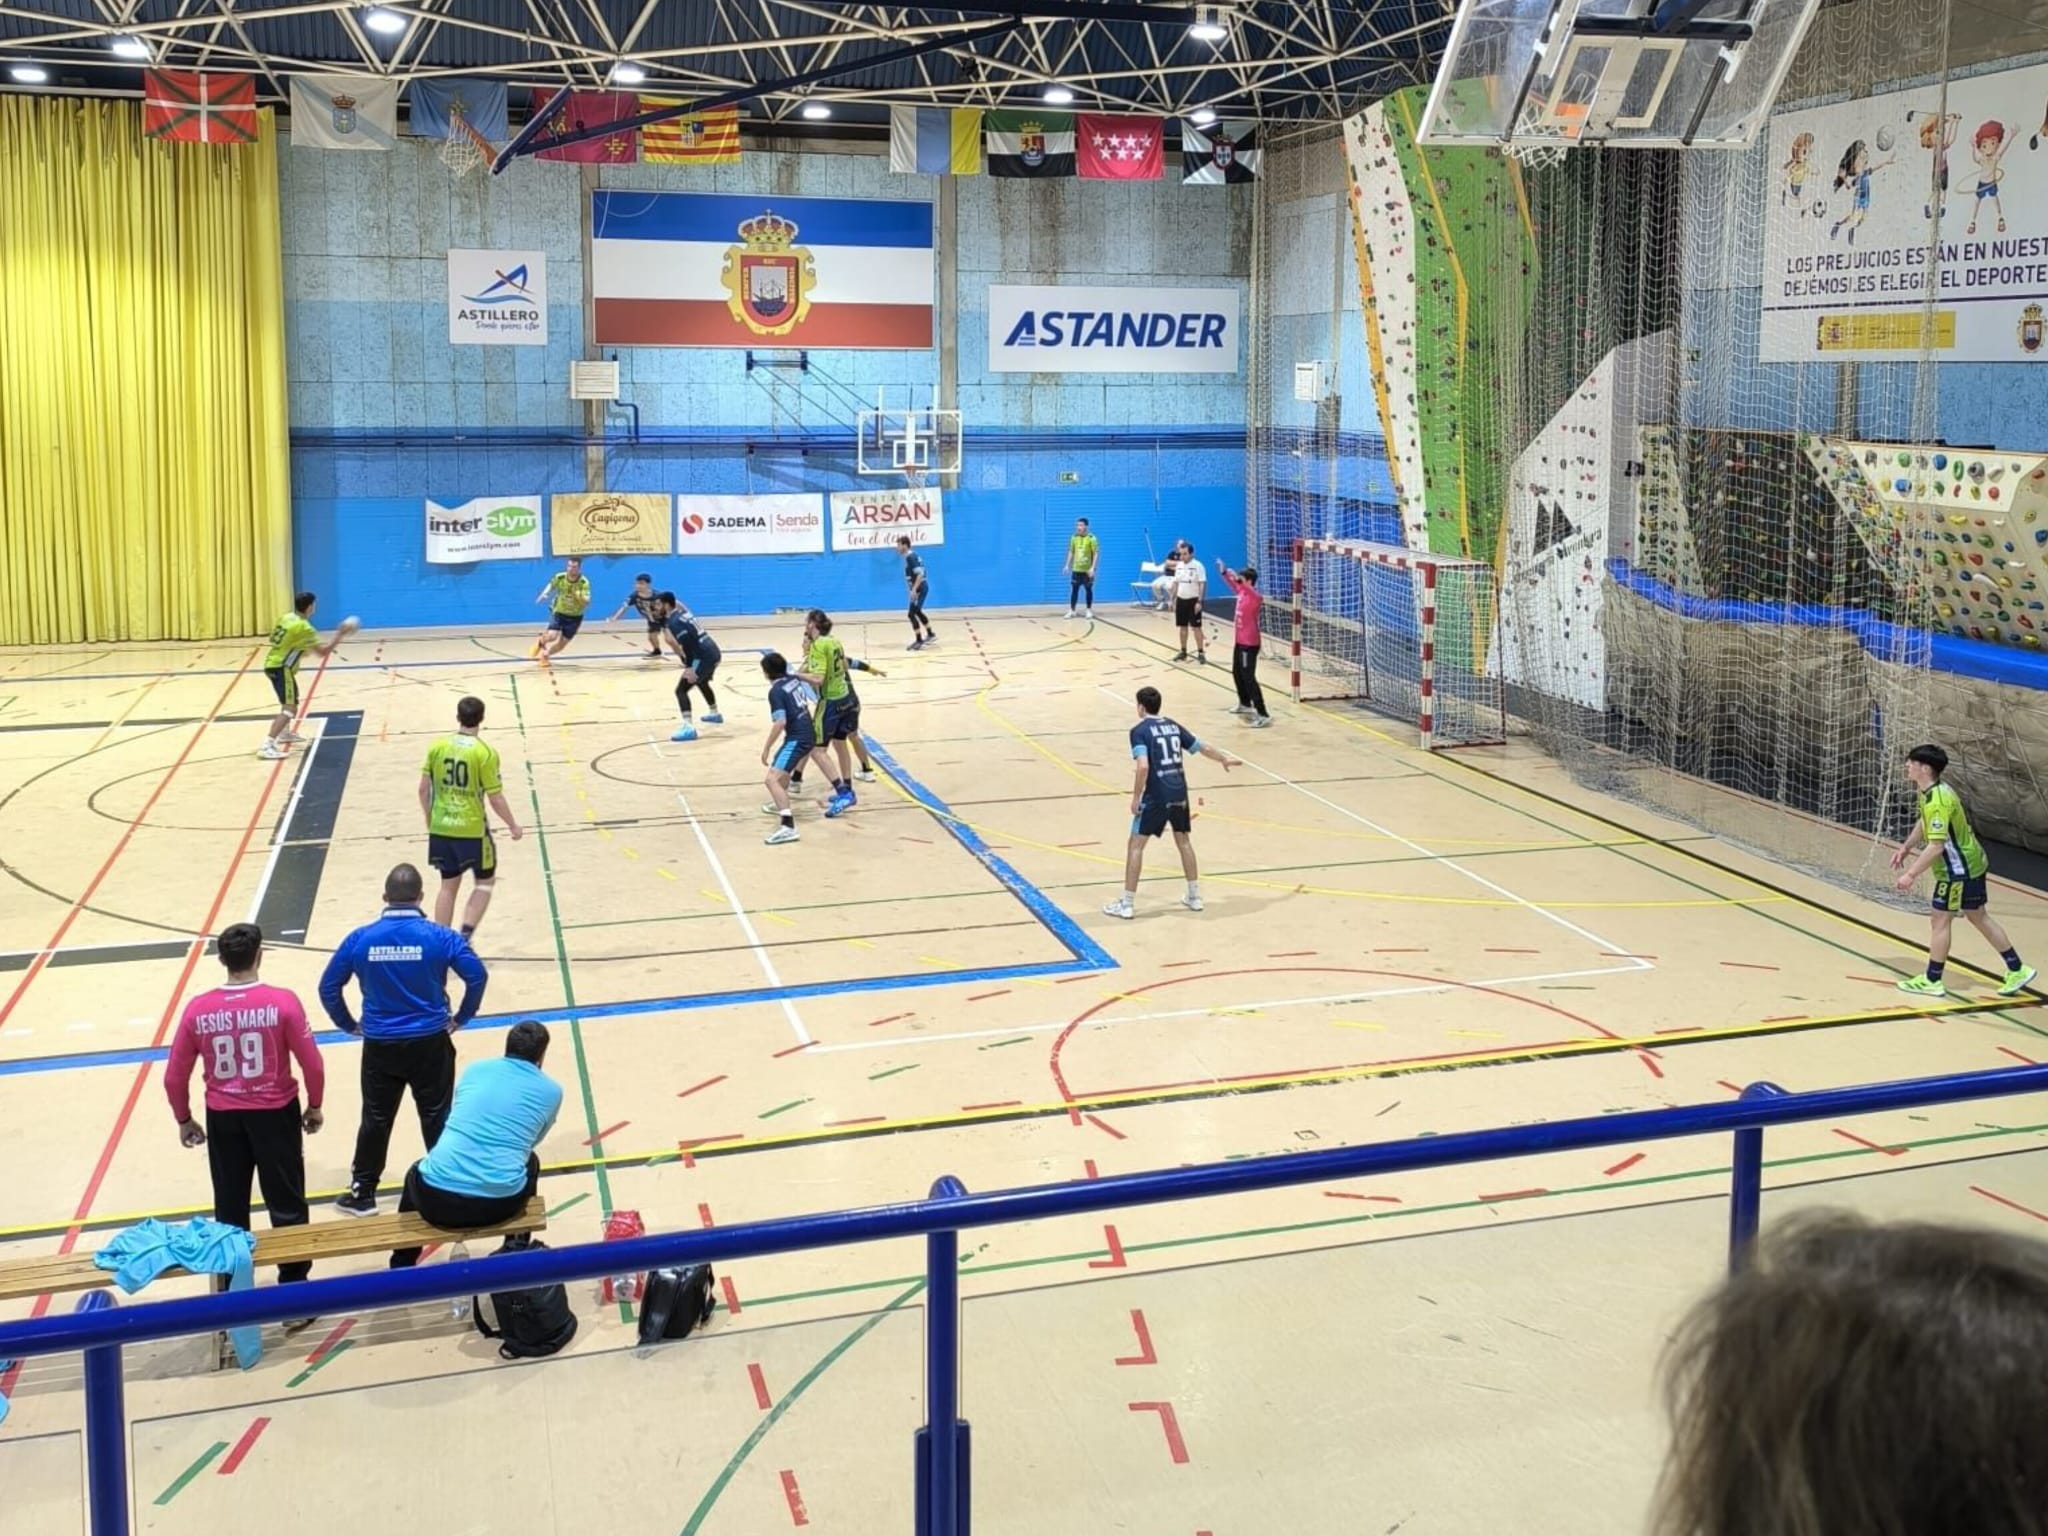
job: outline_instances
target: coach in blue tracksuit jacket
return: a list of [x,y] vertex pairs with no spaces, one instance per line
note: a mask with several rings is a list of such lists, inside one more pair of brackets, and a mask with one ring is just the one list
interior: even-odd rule
[[[384,885],[385,910],[379,920],[353,930],[336,950],[321,979],[318,994],[329,1017],[340,1030],[362,1036],[361,1088],[362,1112],[349,1189],[335,1204],[348,1215],[374,1215],[392,1127],[404,1092],[411,1089],[426,1148],[435,1146],[447,1119],[456,1083],[456,1051],[450,1036],[478,1012],[488,979],[486,969],[464,937],[429,920],[421,909],[423,878],[413,865],[394,865]],[[360,1024],[350,1012],[343,990],[353,976],[361,987],[363,1012]],[[465,985],[461,1004],[450,1014],[446,978],[452,969]]]

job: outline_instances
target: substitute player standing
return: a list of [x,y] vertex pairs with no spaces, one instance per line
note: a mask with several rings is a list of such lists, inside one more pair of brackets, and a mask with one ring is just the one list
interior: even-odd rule
[[300,704],[297,669],[307,653],[327,657],[351,630],[346,623],[323,646],[310,619],[318,600],[312,591],[302,591],[295,594],[293,610],[280,618],[272,630],[263,668],[280,704],[258,756],[269,761],[286,757],[289,744],[303,739],[293,727]]
[[896,546],[904,561],[904,576],[908,601],[907,612],[913,631],[913,641],[906,649],[914,652],[937,641],[924,607],[929,595],[929,585],[925,566],[908,535],[899,535]]
[[707,725],[723,724],[711,682],[723,655],[715,641],[680,604],[673,592],[664,591],[656,595],[654,609],[661,626],[659,631],[683,664],[675,695],[681,714],[681,726],[669,739],[679,743],[698,739],[692,715],[691,692],[693,688],[702,692],[708,711],[701,717]]
[[581,558],[571,556],[566,560],[564,570],[552,576],[534,601],[550,603],[550,620],[535,642],[535,655],[544,662],[560,652],[577,633],[592,599],[591,584],[583,574]]
[[424,760],[417,792],[429,833],[428,863],[442,878],[435,897],[434,922],[449,927],[464,874],[473,874],[474,883],[459,930],[465,939],[472,937],[490,903],[497,875],[496,852],[485,811],[486,800],[515,843],[524,835],[502,792],[499,755],[477,735],[485,714],[484,702],[470,695],[457,703],[458,732],[432,743]]
[[1162,702],[1158,689],[1147,686],[1136,692],[1139,723],[1131,728],[1129,740],[1135,765],[1131,805],[1132,821],[1126,857],[1124,892],[1102,910],[1108,915],[1128,920],[1135,916],[1135,903],[1147,842],[1171,828],[1187,885],[1181,903],[1195,913],[1203,910],[1196,857],[1190,836],[1191,822],[1184,762],[1190,752],[1211,758],[1227,770],[1239,765],[1241,759],[1202,743],[1181,724],[1159,715]]
[[[317,1133],[323,1124],[324,1066],[299,998],[290,990],[260,982],[263,932],[254,923],[236,923],[219,933],[216,952],[228,975],[225,985],[198,995],[186,1005],[170,1045],[164,1084],[184,1147],[207,1146],[215,1221],[249,1230],[252,1176],[260,1187],[271,1228],[279,1230],[308,1222],[302,1135]],[[194,1063],[204,1066],[205,1127],[191,1116],[190,1079]],[[312,1263],[305,1261],[279,1265],[279,1280],[291,1282],[307,1279]],[[295,1059],[305,1080],[306,1106],[302,1111],[291,1065]]]
[[[1091,532],[1088,518],[1078,518],[1061,571],[1070,574],[1070,601],[1065,617],[1070,619],[1080,616],[1093,620],[1093,598],[1095,575],[1099,561],[1099,542]],[[1085,595],[1085,609],[1082,601]]]
[[2004,929],[1986,910],[1989,861],[1956,791],[1941,780],[1950,762],[1946,751],[1936,744],[1914,746],[1907,754],[1905,775],[1920,795],[1920,819],[1914,830],[1892,855],[1891,867],[1904,869],[1895,882],[1898,891],[1909,892],[1916,880],[1939,861],[1940,867],[1933,893],[1930,948],[1925,973],[1898,982],[1899,990],[1917,995],[1946,996],[1943,974],[1950,950],[1954,915],[1959,911],[2000,954],[2006,969],[1998,990],[1999,995],[2014,996],[2036,977],[2035,967],[2024,965]]

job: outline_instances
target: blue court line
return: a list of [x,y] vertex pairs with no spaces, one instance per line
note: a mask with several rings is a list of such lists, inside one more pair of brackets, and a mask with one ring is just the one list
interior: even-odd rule
[[[478,1016],[465,1030],[504,1029],[526,1019],[547,1023],[774,1003],[835,995],[1058,976],[1119,969],[1118,962],[1053,901],[989,848],[974,830],[961,821],[939,797],[913,777],[877,740],[863,735],[872,756],[1071,953],[1069,960],[808,983]],[[0,1079],[33,1073],[162,1062],[168,1058],[168,1048],[151,1046],[0,1061]],[[360,1037],[329,1029],[314,1036],[322,1047],[360,1043]]]

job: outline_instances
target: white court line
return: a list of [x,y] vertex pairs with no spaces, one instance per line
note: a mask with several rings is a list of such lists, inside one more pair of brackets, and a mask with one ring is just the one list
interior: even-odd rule
[[[1248,767],[1393,841],[1398,843],[1599,947],[1604,953],[1626,953],[1625,947],[1606,939],[1527,898],[1460,864],[1448,856],[1436,852],[1238,753],[1232,752]],[[1624,969],[1653,969],[1653,962],[1637,959]],[[1099,686],[1097,690],[1114,699],[1120,697]]]
[[[667,766],[667,756],[655,734],[649,730],[646,738],[658,758],[662,760],[672,790],[721,890],[741,928],[756,961],[770,986],[780,990],[784,984],[767,950],[686,796]],[[798,1043],[807,1045],[815,1043],[792,1000],[783,997],[780,1005]],[[633,713],[645,730],[646,724],[642,710],[636,705]]]
[[[285,838],[309,777],[314,758],[324,737],[324,718],[316,724],[309,743],[301,759],[293,787],[274,830],[268,855],[254,892],[246,921],[255,923],[285,843]],[[304,938],[302,932],[295,937]]]
[[[1136,1023],[1202,1017],[1219,1017],[1275,1008],[1356,1002],[1387,998],[1637,972],[1645,967],[1627,965],[1467,981],[1455,980],[1388,988],[1129,1014],[1118,1014],[1088,1019],[1082,1027],[1090,1029]],[[812,1054],[879,1049],[894,1049],[906,1046],[1052,1032],[1069,1028],[1071,1019],[1052,1022],[972,1031],[892,1037],[819,1046]],[[1104,972],[1103,979],[1112,981],[1116,973]]]

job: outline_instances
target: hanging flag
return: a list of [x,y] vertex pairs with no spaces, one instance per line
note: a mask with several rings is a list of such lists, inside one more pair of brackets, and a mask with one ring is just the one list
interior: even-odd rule
[[236,144],[254,142],[257,128],[255,78],[246,74],[144,70],[144,135],[163,141]]
[[[741,158],[740,121],[738,107],[727,107],[704,113],[687,114],[644,126],[640,131],[640,157],[643,162],[706,165],[738,164]],[[642,113],[685,104],[678,99],[642,96],[637,98],[637,112]]]
[[890,128],[890,170],[897,173],[939,175],[976,175],[982,172],[982,138],[983,114],[982,110],[902,106],[892,106]]
[[1261,158],[1256,121],[1212,122],[1205,127],[1182,121],[1183,184],[1218,184],[1255,182]]
[[290,78],[291,136],[294,146],[328,150],[385,151],[395,147],[399,84],[356,76],[321,75]]
[[[572,92],[561,110],[534,143],[544,147],[563,134],[603,126],[637,114],[638,97],[613,92]],[[630,129],[553,148],[538,148],[537,159],[581,163],[632,163],[638,159],[638,132]],[[556,94],[551,90],[535,90],[533,107],[536,111]]]
[[1163,123],[1160,119],[1083,113],[1078,115],[1075,138],[1078,173],[1082,178],[1133,181],[1161,179],[1163,172]]
[[1066,178],[1075,175],[1074,114],[1059,112],[989,111],[984,118],[989,175],[996,177]]
[[410,113],[406,132],[411,136],[437,140],[451,137],[451,121],[459,119],[493,145],[501,145],[509,138],[508,89],[504,84],[458,78],[446,80],[417,80],[410,86]]

